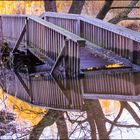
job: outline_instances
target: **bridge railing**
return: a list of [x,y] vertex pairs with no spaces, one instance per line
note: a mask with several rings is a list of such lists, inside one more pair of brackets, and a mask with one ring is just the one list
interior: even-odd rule
[[30,43],[29,43],[31,46],[33,42],[35,47],[39,48],[44,51],[44,53],[51,57],[54,61],[56,61],[62,50],[65,46],[65,53],[64,55],[69,58],[68,59],[67,63],[69,67],[69,71],[70,75],[74,75],[75,73],[79,73],[80,63],[80,61],[79,56],[80,56],[79,52],[79,48],[83,46],[84,46],[85,41],[81,38],[80,37],[57,26],[53,24],[43,20],[37,17],[31,16],[30,16],[28,20],[28,29],[29,27],[28,34],[28,38]]
[[[85,99],[102,99],[124,101],[131,101],[136,102],[140,100],[139,95],[140,85],[138,84],[140,81],[140,73],[135,73],[129,70],[125,70],[125,72],[123,71],[109,73],[107,72],[101,73],[103,72],[95,72],[91,74],[87,74],[83,80],[83,92],[84,90],[83,97]],[[94,85],[90,83],[95,83]]]
[[[138,81],[138,78],[133,73],[126,70],[126,72],[121,72],[115,73],[117,72],[107,73],[102,73],[96,72],[91,75],[92,74],[87,75],[89,74],[86,75],[83,81],[84,89],[85,94],[95,94],[93,93],[100,94],[109,94],[126,95],[139,95],[138,90],[135,89],[135,85],[134,80],[137,78]],[[90,83],[96,83],[92,86],[91,86],[92,84]]]
[[[26,23],[26,17],[23,15],[0,15],[0,31],[1,29],[0,35],[0,39],[3,40],[7,40],[11,42],[15,42],[19,37],[19,36],[22,31],[23,27]],[[25,42],[26,38],[26,34],[23,38],[22,42]]]
[[[132,62],[138,64],[140,64],[140,33],[138,33],[129,29],[123,28],[125,27],[120,27],[106,22],[101,20],[86,16],[79,15],[73,14],[65,14],[59,13],[47,12],[43,14],[42,17],[43,18],[48,21],[59,26],[68,30],[93,43],[103,48],[111,50],[117,54],[128,59]],[[77,27],[75,28],[70,28],[72,27]],[[74,19],[74,23],[73,21]],[[69,20],[69,24],[68,22]]]
[[61,27],[68,30],[69,31],[75,34],[80,35],[80,27],[79,29],[80,25],[80,22],[79,17],[81,16],[74,14],[63,14],[51,12],[47,12],[43,14],[42,13],[41,18],[45,20]]
[[[57,80],[59,81],[55,81],[53,77],[49,75],[47,76],[41,77],[43,76],[34,77],[36,76],[31,76],[29,81],[29,76],[25,74],[20,74],[24,81],[25,82],[26,82],[28,87],[29,87],[32,92],[29,95],[23,87],[19,80],[14,73],[13,73],[9,71],[8,73],[9,73],[6,79],[6,87],[5,91],[7,91],[7,93],[20,99],[29,103],[31,103],[38,106],[43,106],[49,108],[64,110],[71,109],[77,111],[80,109],[82,109],[83,103],[83,101],[81,95],[81,79],[72,78],[66,81],[66,79],[62,76],[60,75]],[[70,89],[66,90],[66,88],[67,87]]]
[[[85,40],[76,35],[72,33],[53,24],[43,20],[38,17],[33,16],[13,15],[0,15],[1,23],[2,24],[1,29],[2,31],[1,36],[2,38],[11,42],[11,40],[17,41],[23,40],[20,42],[22,42],[30,47],[33,47],[37,49],[45,55],[50,57],[55,62],[59,60],[58,58],[62,55],[68,58],[66,64],[68,65],[69,69],[69,71],[68,69],[70,75],[75,75],[79,74],[80,68],[79,48],[84,46],[85,44]],[[26,27],[26,31],[23,37],[22,33],[24,28],[25,25]],[[61,54],[63,50],[64,54]]]

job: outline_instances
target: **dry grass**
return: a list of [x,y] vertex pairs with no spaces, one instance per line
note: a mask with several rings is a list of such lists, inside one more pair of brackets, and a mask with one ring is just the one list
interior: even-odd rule
[[139,32],[140,32],[140,21],[123,21],[119,23],[119,25],[133,30]]

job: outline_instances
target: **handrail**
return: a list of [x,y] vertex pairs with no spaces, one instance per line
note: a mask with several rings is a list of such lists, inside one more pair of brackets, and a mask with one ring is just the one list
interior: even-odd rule
[[15,14],[12,15],[8,14],[4,15],[6,14],[0,14],[0,17],[12,17],[10,18],[15,17],[22,17],[26,18],[31,19],[43,25],[56,31],[59,33],[60,33],[65,36],[66,36],[66,38],[70,39],[76,42],[81,41],[85,42],[84,41],[86,40],[82,38],[77,35],[74,34],[64,29],[62,29],[62,28],[51,23],[43,20],[36,16],[30,15]]
[[101,20],[96,18],[94,18],[90,16],[81,16],[80,18],[82,21],[86,21],[87,22],[95,25],[101,28],[106,29],[110,31],[121,35],[127,37],[136,41],[140,42],[140,33],[137,32],[133,30],[120,26],[112,24],[106,21]]
[[77,35],[74,34],[64,29],[49,22],[43,20],[36,16],[27,16],[28,18],[33,20],[34,21],[35,21],[45,26],[46,27],[47,27],[54,30],[55,31],[62,34],[62,35],[66,36],[67,39],[70,39],[76,42],[81,41],[85,42],[85,39],[82,38]]
[[91,16],[84,15],[72,14],[51,12],[44,12],[46,13],[42,14],[42,17],[46,17],[44,16],[51,17],[59,18],[68,19],[73,19],[78,20],[85,21],[89,23],[93,24],[101,28],[106,29],[113,32],[124,36],[140,42],[140,33],[137,32],[127,28],[121,26],[115,25],[105,21],[95,18]]

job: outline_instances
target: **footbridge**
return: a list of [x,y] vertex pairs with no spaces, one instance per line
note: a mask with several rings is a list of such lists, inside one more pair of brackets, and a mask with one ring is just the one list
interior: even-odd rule
[[140,65],[140,38],[139,33],[126,28],[117,26],[91,17],[71,14],[64,14],[48,12],[42,15],[41,18],[33,16],[19,15],[0,15],[0,38],[1,42],[5,40],[13,47],[16,49],[22,46],[27,47],[29,51],[35,55],[41,61],[48,64],[48,68],[52,71],[61,64],[66,66],[63,67],[67,67],[66,70],[69,74],[77,75],[80,71],[93,70],[98,67],[100,68],[104,68],[104,66],[117,63],[122,64],[129,68],[133,64]]
[[[139,100],[138,96],[139,82],[137,84],[136,80],[140,73],[133,75],[133,69],[136,73],[139,71],[140,59],[140,33],[131,30],[126,28],[111,24],[101,20],[86,16],[70,14],[64,14],[48,12],[41,15],[40,17],[23,15],[0,15],[0,43],[2,47],[5,44],[11,49],[8,61],[10,61],[10,65],[6,70],[1,66],[1,86],[9,93],[25,101],[38,105],[56,108],[72,109],[81,108],[85,99],[107,98],[106,94],[114,94],[108,97],[117,98],[121,100],[126,100],[126,98],[121,96],[127,96],[130,101],[133,98],[135,100]],[[56,79],[54,75],[57,73],[62,73],[70,77],[75,78],[84,72],[85,76],[82,80],[77,79],[71,80],[65,84],[66,80],[57,77]],[[97,71],[109,69],[107,70],[113,69],[114,63],[118,72],[120,69],[120,73],[104,74]],[[8,75],[13,72],[13,77]],[[13,78],[16,83],[11,82]],[[54,77],[49,77],[51,73]],[[61,79],[61,82],[58,81],[59,78]],[[136,97],[131,98],[131,95]],[[93,87],[92,83],[95,83]],[[63,87],[64,84],[67,87]],[[91,76],[91,72],[93,72]]]

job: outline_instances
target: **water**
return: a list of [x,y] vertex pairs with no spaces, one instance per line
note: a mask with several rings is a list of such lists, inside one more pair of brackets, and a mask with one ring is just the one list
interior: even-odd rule
[[[16,121],[16,125],[18,125],[18,130],[16,133],[8,134],[1,138],[29,138],[38,139],[36,138],[45,139],[68,139],[66,138],[73,139],[102,139],[100,138],[107,139],[136,139],[140,138],[140,98],[139,94],[140,88],[140,72],[134,72],[130,69],[120,70],[103,70],[91,72],[87,72],[84,76],[77,78],[67,78],[62,75],[50,75],[46,73],[39,73],[31,76],[29,81],[28,75],[24,74],[20,74],[23,80],[29,89],[31,89],[29,93],[24,89],[19,79],[15,77],[14,73],[8,72],[3,88],[9,92],[12,96],[16,96],[16,98],[9,96],[13,103],[8,104],[8,97],[5,103],[8,107],[10,111],[14,112],[18,118]],[[17,98],[22,99],[23,101],[16,100]]]

